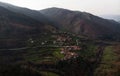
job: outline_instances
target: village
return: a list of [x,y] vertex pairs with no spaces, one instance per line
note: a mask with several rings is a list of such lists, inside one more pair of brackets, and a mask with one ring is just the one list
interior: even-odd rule
[[[40,46],[46,46],[50,47],[48,46],[56,47],[60,47],[60,54],[63,54],[64,56],[64,57],[60,59],[62,60],[67,60],[73,58],[77,58],[79,56],[77,52],[76,54],[76,51],[80,51],[82,49],[79,44],[80,44],[80,43],[79,39],[75,38],[77,39],[74,38],[74,34],[69,34],[65,32],[66,33],[55,34],[51,35],[51,37],[50,38],[43,41],[42,42],[37,40],[36,42],[34,39],[30,38],[29,40],[30,44],[34,45],[35,46],[34,44],[38,44],[39,42]],[[47,35],[46,33],[45,35]]]
[[61,52],[60,53],[65,55],[63,59],[61,60],[65,60],[78,57],[79,55],[75,52],[73,51],[78,51],[82,49],[78,46],[66,46],[62,48],[61,47]]

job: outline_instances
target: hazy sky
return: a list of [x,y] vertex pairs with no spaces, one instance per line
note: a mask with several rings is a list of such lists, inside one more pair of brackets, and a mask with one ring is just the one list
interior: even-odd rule
[[116,15],[120,15],[120,0],[0,0],[0,1],[10,3],[15,5],[29,8],[38,10],[52,7],[57,7],[69,9],[75,10],[84,11],[97,15],[110,14]]

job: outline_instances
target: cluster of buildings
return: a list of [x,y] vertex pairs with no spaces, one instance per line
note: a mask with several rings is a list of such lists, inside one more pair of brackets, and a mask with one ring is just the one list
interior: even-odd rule
[[[41,42],[41,45],[52,45],[56,46],[54,45],[61,47],[62,47],[61,50],[61,52],[60,53],[64,55],[64,58],[61,60],[66,60],[71,58],[75,58],[78,57],[78,53],[76,53],[76,51],[80,51],[81,49],[81,47],[79,47],[79,40],[76,39],[76,41],[74,40],[73,39],[71,36],[63,33],[63,34],[52,35],[51,38],[51,40],[46,40]],[[30,43],[32,43],[33,45],[34,41],[32,38],[31,38],[29,39]],[[73,45],[75,46],[72,46]]]
[[65,55],[63,59],[61,60],[66,60],[71,58],[75,58],[79,56],[78,55],[75,51],[78,51],[82,49],[78,46],[63,46],[65,47],[61,48],[61,52],[60,53]]

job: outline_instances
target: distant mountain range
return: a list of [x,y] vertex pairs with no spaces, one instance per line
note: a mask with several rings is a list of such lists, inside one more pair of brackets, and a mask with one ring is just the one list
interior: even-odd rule
[[106,19],[111,19],[112,21],[112,19],[117,21],[120,22],[120,15],[102,15],[100,16]]
[[61,28],[70,32],[72,32],[79,35],[83,35],[87,36],[91,38],[115,38],[119,36],[120,34],[120,24],[117,22],[113,20],[109,20],[101,18],[102,17],[95,16],[89,13],[76,11],[71,11],[66,9],[58,8],[47,8],[49,9],[40,10],[41,13],[52,19],[53,19],[60,24],[61,24]]
[[[89,13],[77,11],[73,11],[65,9],[59,8],[50,8],[38,11],[36,10],[32,10],[27,8],[23,8],[9,4],[0,2],[0,38],[2,39],[16,38],[23,39],[26,37],[39,34],[42,33],[48,32],[63,31],[69,32],[73,33],[77,35],[82,35],[87,37],[97,39],[95,38],[106,39],[120,39],[120,23],[117,22],[113,20],[109,20],[101,18],[102,17],[95,16]],[[0,45],[7,43],[10,45],[8,39],[8,42],[3,42],[3,40],[0,40]],[[13,39],[14,42],[15,39]],[[17,42],[16,40],[15,42]]]

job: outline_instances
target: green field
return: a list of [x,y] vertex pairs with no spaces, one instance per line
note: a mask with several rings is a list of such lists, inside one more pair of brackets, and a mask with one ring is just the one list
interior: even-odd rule
[[113,46],[107,46],[104,51],[102,58],[101,64],[99,66],[96,70],[95,72],[95,76],[120,76],[119,71],[120,73],[120,71],[116,65],[116,63],[118,59],[118,57],[114,51]]

